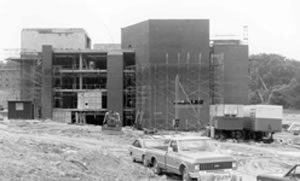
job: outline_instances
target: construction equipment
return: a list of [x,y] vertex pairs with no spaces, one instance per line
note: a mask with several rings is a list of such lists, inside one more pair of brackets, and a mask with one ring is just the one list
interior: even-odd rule
[[119,113],[111,110],[107,112],[106,112],[103,123],[102,130],[104,132],[110,134],[120,134],[122,133],[121,128],[122,130],[122,124],[121,122]]

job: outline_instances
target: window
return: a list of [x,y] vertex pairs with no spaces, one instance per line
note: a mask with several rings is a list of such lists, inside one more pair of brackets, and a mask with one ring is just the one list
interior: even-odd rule
[[146,140],[148,141],[144,141],[144,146],[148,148],[157,147],[167,147],[169,142],[169,140]]
[[178,147],[176,141],[172,141],[170,145],[173,151],[174,152],[178,152]]
[[200,140],[194,139],[196,140],[185,140],[179,141],[181,151],[213,151],[215,150],[215,146],[207,140],[203,140],[199,139]]
[[15,106],[16,111],[23,111],[24,110],[24,106],[23,103],[16,103]]

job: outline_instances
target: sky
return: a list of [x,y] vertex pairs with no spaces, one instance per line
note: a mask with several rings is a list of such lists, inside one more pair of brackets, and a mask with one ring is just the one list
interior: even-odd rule
[[248,26],[248,34],[249,54],[266,53],[277,53],[291,59],[295,59],[300,61],[300,1],[298,0],[190,0],[97,0],[0,0],[0,60],[4,60],[8,56],[15,50],[20,49],[21,39],[21,30],[24,28],[85,28],[93,43],[120,43],[121,35],[121,28],[133,24],[150,19],[210,19],[210,33],[211,39],[222,36],[227,36],[232,38],[241,36],[243,31],[243,26]]

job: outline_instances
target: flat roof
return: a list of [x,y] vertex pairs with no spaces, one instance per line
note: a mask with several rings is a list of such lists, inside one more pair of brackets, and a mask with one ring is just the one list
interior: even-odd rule
[[79,53],[111,53],[115,52],[120,53],[132,53],[136,52],[132,49],[121,49],[109,50],[93,49],[53,49],[54,53],[76,53],[74,54]]
[[85,29],[81,28],[25,28],[21,30],[24,31],[36,31],[42,33],[62,33],[75,32],[79,32],[86,33]]
[[173,21],[171,22],[188,21],[209,21],[209,19],[200,19],[194,18],[196,19],[149,19],[139,22],[129,25],[126,26],[121,28],[122,29],[124,29],[135,26],[136,25],[144,23],[148,23],[152,21],[153,23],[153,21],[160,22],[165,21],[165,22],[169,21],[169,22]]
[[22,29],[22,32],[36,32],[40,34],[68,34],[77,33],[81,33],[85,34],[85,35],[90,41],[90,38],[86,30],[82,28],[26,28]]

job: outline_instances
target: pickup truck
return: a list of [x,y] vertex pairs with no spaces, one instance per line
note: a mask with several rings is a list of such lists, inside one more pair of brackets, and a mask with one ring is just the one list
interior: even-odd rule
[[235,175],[233,175],[232,170],[236,169],[237,165],[236,161],[230,156],[225,155],[214,152],[215,151],[215,146],[210,138],[204,137],[176,137],[169,140],[169,144],[166,146],[158,148],[158,147],[151,149],[147,150],[145,154],[145,158],[156,174],[160,174],[161,172],[165,172],[174,173],[182,176],[182,180],[186,181],[195,180],[205,180],[214,181],[212,180],[225,181],[235,180],[237,179]]
[[140,161],[146,166],[148,166],[148,162],[145,159],[145,154],[146,150],[151,149],[156,147],[167,146],[169,141],[166,139],[140,139],[142,138],[135,140],[129,148],[128,148],[130,156],[131,156],[133,161],[136,162],[136,161]]
[[300,164],[293,166],[286,174],[282,175],[275,174],[271,175],[259,175],[255,178],[257,178],[257,181],[300,181]]

